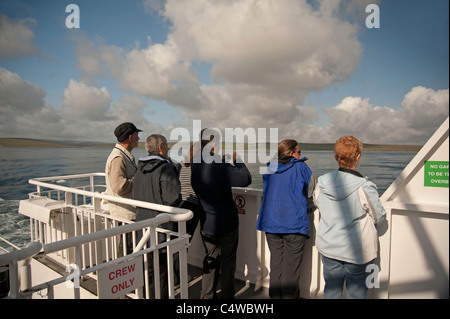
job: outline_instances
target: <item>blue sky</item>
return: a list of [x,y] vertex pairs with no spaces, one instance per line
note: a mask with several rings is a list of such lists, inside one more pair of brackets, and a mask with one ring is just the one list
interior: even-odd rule
[[[370,98],[376,105],[399,106],[404,96],[412,87],[420,85],[436,89],[443,89],[448,88],[448,66],[449,59],[448,52],[448,11],[448,1],[387,1],[380,2],[381,13],[380,17],[381,25],[379,29],[364,30],[359,38],[363,45],[363,54],[357,71],[351,75],[352,82],[340,84],[339,89],[342,93],[342,97],[357,93]],[[334,105],[333,98],[328,106]]]
[[[120,122],[131,121],[144,130],[140,140],[153,133],[162,133],[169,136],[173,128],[182,127],[192,130],[192,120],[201,120],[203,126],[226,128],[279,128],[279,138],[294,138],[303,142],[333,142],[343,135],[354,135],[366,143],[423,144],[448,115],[449,93],[449,0],[307,0],[235,0],[184,0],[79,1],[41,0],[35,1],[1,0],[0,7],[0,137],[16,137],[114,141],[113,130]],[[80,29],[66,28],[66,6],[72,2],[80,8]],[[376,3],[380,11],[380,28],[368,29],[365,24],[367,4]]]

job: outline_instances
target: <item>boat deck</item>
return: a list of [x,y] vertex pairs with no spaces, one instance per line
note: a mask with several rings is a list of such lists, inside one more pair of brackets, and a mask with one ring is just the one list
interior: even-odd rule
[[[194,215],[189,210],[110,196],[103,193],[105,186],[105,173],[88,173],[82,174],[31,179],[29,183],[36,186],[36,192],[30,193],[29,199],[20,201],[19,213],[30,218],[30,243],[22,249],[0,256],[0,266],[9,264],[10,298],[25,298],[31,293],[47,299],[71,298],[84,299],[97,298],[97,281],[99,277],[99,297],[114,299],[137,291],[136,298],[145,298],[151,295],[146,278],[148,270],[139,259],[147,254],[165,249],[168,253],[167,267],[169,278],[174,279],[174,254],[179,253],[181,289],[170,282],[170,297],[177,299],[200,299],[204,249],[200,236],[194,234],[190,240],[186,232],[186,222]],[[385,209],[388,227],[379,233],[379,257],[375,261],[375,267],[368,276],[371,280],[368,284],[368,298],[419,298],[426,299],[441,298],[448,299],[449,267],[449,198],[448,186],[449,135],[449,118],[443,124],[417,154],[380,198],[381,203]],[[270,284],[270,253],[264,233],[256,230],[256,222],[263,198],[263,190],[234,188],[233,195],[235,202],[243,203],[239,208],[239,240],[236,269],[236,299],[268,299],[268,288]],[[299,287],[302,298],[321,298],[325,284],[320,257],[315,240],[320,214],[318,210],[310,215],[311,240],[305,245]],[[107,202],[114,202],[162,212],[157,217],[139,222],[131,222],[109,215]],[[44,255],[61,261],[62,273],[56,272],[38,262],[31,265],[27,262],[35,255]],[[426,177],[436,175],[435,168],[446,169],[446,185],[437,182],[430,186]],[[120,241],[127,248],[127,234],[133,234],[133,256],[120,256]],[[177,232],[159,228],[166,222],[178,223]],[[87,290],[67,282],[80,278]],[[65,266],[75,265],[73,273],[67,275]],[[121,267],[131,267],[132,271],[120,274]],[[126,275],[134,276],[128,285],[127,278],[119,278]],[[159,263],[155,260],[155,272],[159,272]],[[159,234],[166,235],[167,240],[159,240]],[[115,275],[104,278],[108,271]],[[137,238],[137,232],[142,232],[142,238]],[[105,272],[109,267],[119,267]],[[90,276],[95,279],[82,280]]]
[[[267,287],[261,287],[255,291],[255,285],[249,282],[245,282],[239,279],[235,279],[236,290],[235,299],[270,299]],[[189,281],[188,283],[189,299],[200,299],[201,294],[202,274],[202,269],[188,263],[188,275]],[[54,270],[61,275],[67,275],[65,267],[52,259],[39,256],[36,256],[35,260]],[[80,283],[81,287],[95,295],[97,295],[97,281],[90,277],[85,277]],[[176,285],[175,294],[175,299],[180,299],[179,289]],[[219,292],[220,290],[220,281],[219,283]]]
[[[237,279],[235,280],[236,290],[235,299],[270,299],[267,287],[261,287],[255,292],[255,285],[249,282],[245,282]],[[200,299],[201,284],[202,278],[202,269],[192,265],[188,265],[188,272],[191,277],[189,283],[189,299]]]

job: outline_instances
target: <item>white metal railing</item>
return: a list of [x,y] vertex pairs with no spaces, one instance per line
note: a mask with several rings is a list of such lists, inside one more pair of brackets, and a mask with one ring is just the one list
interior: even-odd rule
[[0,254],[0,266],[4,265],[8,265],[9,275],[9,279],[10,298],[19,298],[19,293],[21,284],[18,278],[22,277],[23,281],[27,280],[28,276],[19,276],[19,270],[24,269],[27,264],[27,260],[31,257],[35,255],[41,250],[42,246],[39,242],[34,242],[30,243],[22,249],[18,250],[16,246],[14,249],[16,249],[9,253],[5,254]]
[[[100,193],[104,188],[104,173],[83,174],[32,179],[28,182],[37,186],[37,191],[30,194],[30,199],[20,203],[19,213],[30,217],[31,242],[35,248],[38,242],[43,249],[38,255],[45,255],[65,265],[75,264],[80,271],[79,278],[87,276],[97,279],[98,271],[115,264],[143,255],[145,285],[130,297],[147,298],[151,295],[148,283],[147,254],[154,252],[154,297],[160,299],[159,264],[159,250],[167,249],[167,266],[169,293],[169,298],[174,298],[173,254],[178,253],[180,266],[180,286],[181,298],[187,298],[187,248],[189,244],[189,237],[186,233],[186,221],[192,218],[192,212],[184,209],[111,196]],[[108,206],[101,201],[115,202],[162,212],[156,218],[135,223],[111,216],[107,212]],[[28,294],[46,289],[49,298],[54,297],[53,286],[74,277],[63,276],[57,279],[32,287],[22,288],[22,294],[18,291],[20,285],[11,285],[11,297],[18,298]],[[11,268],[17,269],[17,262],[15,263],[17,252],[13,254],[2,255],[2,264],[9,264]],[[157,226],[170,221],[177,223],[179,228],[176,232],[163,229]],[[168,239],[164,242],[158,242],[158,233],[164,233]],[[80,298],[79,287],[74,287],[74,298]],[[16,281],[16,272],[10,270],[10,281]],[[75,186],[63,186],[68,181],[72,182]],[[132,247],[132,253],[126,250],[128,245]],[[22,252],[23,259],[31,258],[28,254],[24,257]],[[88,183],[79,181],[84,179],[89,179]],[[103,183],[95,183],[100,178]],[[142,236],[137,236],[137,232],[141,232]],[[118,247],[124,248],[119,252]]]

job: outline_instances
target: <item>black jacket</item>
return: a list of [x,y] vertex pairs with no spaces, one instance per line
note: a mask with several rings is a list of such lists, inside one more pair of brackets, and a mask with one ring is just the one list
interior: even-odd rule
[[225,235],[237,230],[239,223],[238,211],[232,195],[232,187],[245,187],[251,184],[252,179],[249,171],[244,163],[235,163],[235,166],[228,163],[222,163],[220,156],[216,161],[209,164],[204,162],[191,164],[191,180],[192,186],[198,198],[201,207],[200,218],[201,230],[207,235],[216,237]]
[[[137,171],[134,178],[133,189],[132,195],[133,199],[159,204],[178,207],[181,202],[181,188],[177,170],[171,160],[161,155],[155,154],[150,155],[139,159]],[[136,214],[136,221],[144,220],[150,218],[156,217],[160,212],[137,207]]]

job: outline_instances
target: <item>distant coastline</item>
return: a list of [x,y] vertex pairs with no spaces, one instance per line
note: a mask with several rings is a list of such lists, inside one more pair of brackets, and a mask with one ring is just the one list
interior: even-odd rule
[[0,138],[0,147],[26,148],[69,148],[92,147],[112,147],[116,144],[113,143],[89,142],[65,141],[41,140],[39,139],[16,138]]
[[[69,141],[60,141],[46,140],[22,138],[0,138],[0,147],[27,148],[102,148],[112,148],[116,143],[87,142]],[[401,145],[379,144],[364,144],[364,151],[406,151],[417,152],[421,149],[422,145]],[[300,143],[300,150],[332,151],[335,145],[331,143]],[[142,141],[138,147],[144,147],[144,143]],[[248,145],[244,145],[244,149],[248,149]],[[169,143],[171,148],[175,143]]]

